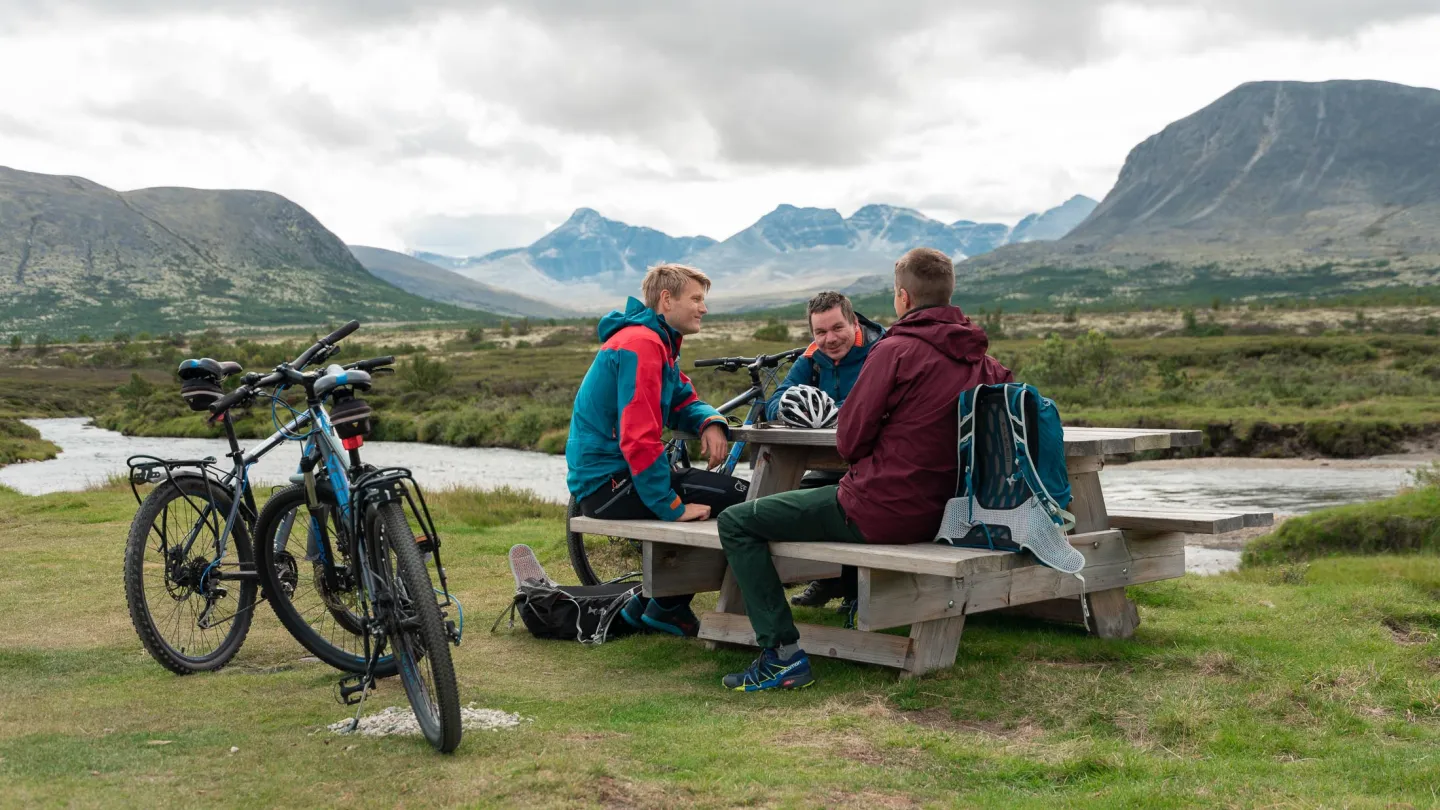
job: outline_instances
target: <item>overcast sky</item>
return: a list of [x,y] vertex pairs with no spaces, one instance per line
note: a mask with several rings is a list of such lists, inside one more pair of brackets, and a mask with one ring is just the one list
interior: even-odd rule
[[1247,80],[1369,78],[1440,88],[1440,2],[1429,0],[1153,0],[1137,3],[1037,0],[754,2],[583,0],[515,3],[451,0],[311,0],[301,12],[288,0],[0,0],[0,166],[81,176],[121,190],[160,185],[273,189],[303,205],[348,243],[465,254],[528,243],[580,206],[677,235],[729,236],[782,202],[852,211],[870,201],[910,206],[936,218],[1008,222],[1079,193],[1103,198],[1132,145]]

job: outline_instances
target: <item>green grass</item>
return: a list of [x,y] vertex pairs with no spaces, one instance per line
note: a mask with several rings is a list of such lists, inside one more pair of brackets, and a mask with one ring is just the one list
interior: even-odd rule
[[37,461],[53,458],[59,453],[59,448],[51,442],[42,439],[38,430],[16,419],[0,417],[0,465],[24,461]]
[[1420,487],[1383,500],[1329,508],[1287,520],[1273,532],[1252,542],[1245,552],[1244,561],[1248,565],[1304,561],[1339,555],[1392,553],[1397,554],[1440,554],[1440,486]]
[[[532,718],[518,730],[468,734],[454,757],[437,756],[419,739],[347,739],[322,730],[348,713],[333,701],[335,672],[308,662],[263,606],[240,656],[218,675],[177,678],[143,654],[125,613],[118,561],[134,502],[120,489],[31,497],[0,490],[0,617],[0,804],[19,806],[325,805],[680,806],[1315,807],[1433,806],[1440,777],[1440,606],[1440,558],[1325,558],[1288,583],[1281,569],[1264,567],[1215,578],[1188,577],[1132,589],[1144,621],[1132,641],[1106,641],[1040,622],[977,615],[968,625],[956,667],[915,681],[898,681],[893,671],[817,658],[817,687],[800,693],[743,695],[720,690],[719,677],[748,663],[748,653],[707,651],[697,642],[645,635],[591,647],[487,630],[512,591],[504,554],[513,542],[531,543],[552,574],[566,575],[559,508],[522,497],[457,491],[435,495],[451,582],[467,608],[466,642],[455,653],[463,701]],[[386,681],[369,709],[405,703],[397,683]]]

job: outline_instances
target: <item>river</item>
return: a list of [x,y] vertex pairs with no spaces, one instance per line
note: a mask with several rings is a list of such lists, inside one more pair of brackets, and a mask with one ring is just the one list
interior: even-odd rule
[[[1423,456],[1397,456],[1354,461],[1234,459],[1203,459],[1112,464],[1100,472],[1108,506],[1114,507],[1165,504],[1194,508],[1231,508],[1274,512],[1278,515],[1302,514],[1326,506],[1390,497],[1409,481],[1409,471],[1430,458]],[[57,459],[0,467],[0,483],[27,494],[80,490],[125,472],[125,458],[140,452],[182,459],[212,455],[224,462],[225,442],[219,439],[129,437],[91,425],[85,418],[24,419],[62,449]],[[378,465],[410,467],[422,485],[435,489],[456,486],[491,488],[505,486],[531,490],[546,499],[565,501],[565,458],[541,453],[493,448],[463,448],[419,443],[369,442],[362,451],[366,460]],[[294,470],[298,452],[293,445],[281,445],[251,469],[255,482],[283,483]],[[1198,570],[1232,567],[1237,552],[1207,548],[1220,554],[1214,566],[1201,563],[1212,555],[1196,553]]]

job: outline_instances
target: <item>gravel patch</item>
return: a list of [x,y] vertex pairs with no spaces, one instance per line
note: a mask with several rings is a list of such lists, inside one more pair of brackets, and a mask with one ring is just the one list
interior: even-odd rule
[[[410,707],[389,706],[377,713],[361,717],[356,733],[363,736],[420,735],[421,730],[414,714]],[[530,720],[519,715],[486,708],[476,708],[471,704],[461,708],[462,727],[464,731],[495,731],[515,727]],[[327,727],[332,733],[349,735],[352,719],[348,717]]]

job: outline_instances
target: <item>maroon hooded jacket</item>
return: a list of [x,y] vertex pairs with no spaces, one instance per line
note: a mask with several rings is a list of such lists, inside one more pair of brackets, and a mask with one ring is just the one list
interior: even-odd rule
[[955,306],[936,306],[914,310],[895,322],[873,347],[839,416],[836,449],[851,466],[839,485],[838,499],[847,517],[872,544],[903,544],[931,541],[938,530],[946,502],[955,494],[957,469],[957,409],[959,393],[977,385],[1014,381],[1011,371],[986,354],[989,338]]

